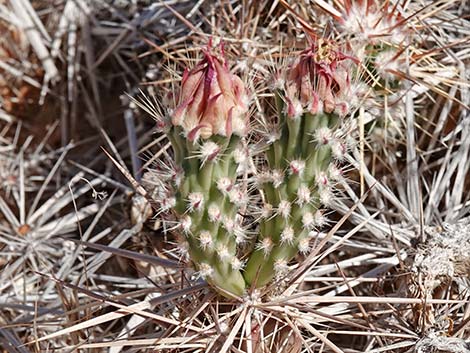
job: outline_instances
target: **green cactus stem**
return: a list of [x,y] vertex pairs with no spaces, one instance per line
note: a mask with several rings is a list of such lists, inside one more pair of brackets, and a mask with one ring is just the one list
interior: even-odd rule
[[333,132],[339,127],[338,115],[334,113],[326,113],[316,114],[304,113],[294,121],[288,119],[282,126],[281,138],[270,145],[268,155],[275,155],[277,151],[284,151],[273,160],[268,161],[268,165],[273,168],[261,185],[266,201],[272,208],[272,213],[266,214],[265,218],[261,221],[259,239],[257,248],[251,256],[245,269],[244,276],[247,282],[251,284],[256,280],[256,287],[264,286],[275,277],[276,273],[281,274],[288,262],[299,252],[306,253],[309,249],[309,238],[313,229],[324,224],[324,219],[320,206],[328,202],[331,192],[330,185],[332,174],[330,167],[334,168],[333,148],[338,148],[342,141],[333,136]]
[[346,150],[346,143],[340,138],[341,116],[345,114],[347,106],[343,99],[349,87],[349,78],[339,63],[347,57],[338,52],[328,42],[320,42],[302,53],[300,59],[291,69],[284,88],[277,92],[276,101],[279,114],[279,137],[268,147],[267,158],[268,169],[261,173],[258,181],[265,198],[264,213],[260,223],[260,230],[257,244],[246,265],[244,277],[248,284],[257,287],[264,286],[274,278],[285,274],[289,262],[298,253],[307,254],[310,249],[310,239],[315,234],[314,230],[324,225],[325,221],[321,206],[328,206],[333,195],[332,188],[340,173],[334,160],[341,159]]
[[166,132],[174,150],[175,164],[181,172],[179,183],[174,185],[175,192],[175,205],[173,209],[179,221],[189,255],[200,275],[223,294],[227,296],[242,296],[246,286],[241,271],[243,263],[238,257],[238,245],[246,240],[239,214],[240,207],[244,207],[247,199],[246,193],[237,182],[238,159],[240,144],[246,129],[247,99],[242,81],[236,76],[230,73],[224,58],[216,57],[209,47],[204,53],[204,57],[198,65],[183,75],[179,103],[171,117],[171,125]]
[[175,208],[179,217],[184,220],[184,234],[189,245],[189,255],[204,278],[211,284],[225,291],[239,296],[244,293],[245,282],[241,273],[241,263],[237,256],[237,243],[245,240],[233,230],[238,227],[237,210],[243,205],[243,200],[238,199],[236,182],[237,174],[237,164],[234,157],[234,151],[241,139],[234,135],[230,137],[213,136],[199,143],[188,143],[187,156],[183,166],[183,180],[177,193],[177,204]]

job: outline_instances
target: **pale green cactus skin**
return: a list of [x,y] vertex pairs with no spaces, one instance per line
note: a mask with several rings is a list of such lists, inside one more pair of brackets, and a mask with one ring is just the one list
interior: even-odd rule
[[[237,257],[237,244],[235,235],[229,232],[224,226],[225,220],[234,220],[239,207],[231,201],[227,192],[223,192],[218,188],[217,183],[221,178],[228,178],[234,185],[237,177],[237,166],[233,154],[240,141],[240,137],[233,135],[229,137],[214,135],[207,139],[193,142],[184,137],[181,127],[173,127],[167,134],[174,148],[176,164],[182,167],[183,178],[177,190],[175,210],[180,219],[186,218],[190,220],[190,226],[183,232],[188,243],[189,254],[196,267],[208,282],[226,294],[241,296],[245,289],[245,282],[239,268],[232,263]],[[212,159],[202,157],[201,150],[201,144],[212,142],[218,145],[220,149]],[[220,219],[208,216],[210,206],[220,209]],[[193,194],[202,195],[202,201],[196,208],[190,199]],[[209,235],[205,240],[201,241],[201,233]],[[227,253],[221,254],[221,249],[225,249]],[[204,270],[211,271],[204,274]]]
[[[314,115],[305,111],[301,116],[293,119],[282,115],[280,121],[282,122],[280,138],[271,144],[267,152],[267,161],[270,169],[283,171],[283,176],[277,188],[272,181],[264,182],[262,188],[266,202],[273,206],[273,215],[261,220],[260,225],[259,238],[260,242],[269,237],[272,241],[272,248],[269,252],[261,248],[256,249],[250,257],[244,272],[245,279],[249,285],[255,284],[255,287],[261,287],[270,282],[277,274],[281,275],[279,265],[283,263],[287,264],[299,251],[302,242],[308,244],[312,228],[306,227],[301,219],[308,213],[314,216],[321,206],[318,183],[318,177],[323,173],[327,174],[332,161],[332,150],[330,144],[323,144],[316,139],[317,133],[320,128],[328,128],[333,131],[339,126],[338,116],[334,113],[322,113]],[[310,202],[301,204],[298,199],[298,192],[301,187],[307,187],[310,191]],[[290,172],[290,164],[293,160],[305,162],[305,169],[298,174]],[[288,215],[282,215],[276,212],[282,200],[288,201],[291,209]],[[287,227],[291,227],[293,234],[292,240],[282,240],[281,234]],[[278,97],[278,111],[285,111],[284,102]]]

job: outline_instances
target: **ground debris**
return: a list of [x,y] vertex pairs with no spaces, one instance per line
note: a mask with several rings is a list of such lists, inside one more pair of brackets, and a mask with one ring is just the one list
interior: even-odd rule
[[426,242],[418,247],[412,267],[412,271],[423,280],[424,287],[426,291],[432,291],[443,282],[452,278],[466,276],[470,271],[470,219],[465,219],[454,223],[446,223],[441,227],[429,227],[426,231],[428,238]]
[[464,340],[459,338],[440,336],[434,333],[432,333],[417,342],[414,352],[419,353],[470,353],[470,342]]

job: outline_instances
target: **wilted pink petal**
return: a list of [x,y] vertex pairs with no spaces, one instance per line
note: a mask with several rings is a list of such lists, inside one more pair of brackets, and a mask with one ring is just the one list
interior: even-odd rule
[[[314,113],[322,111],[329,113],[337,110],[344,114],[344,103],[339,110],[336,105],[342,103],[346,100],[350,85],[348,71],[342,62],[347,59],[354,59],[336,50],[334,44],[325,40],[319,40],[318,42],[302,52],[297,60],[289,70],[286,82],[286,95],[290,102],[300,101],[303,107]],[[293,104],[288,105],[288,114],[293,113]]]
[[315,114],[319,112],[322,108],[323,107],[319,105],[322,103],[320,103],[318,94],[315,92],[313,92],[312,95],[312,100],[310,108],[310,113]]
[[317,88],[317,92],[320,98],[323,102],[323,108],[325,112],[330,113],[335,109],[335,98],[332,91],[331,87],[331,83],[327,76],[321,75],[318,80]]
[[194,96],[195,92],[199,86],[200,85],[200,81],[202,78],[202,72],[196,72],[189,76],[189,72],[186,68],[183,77],[181,86],[181,90],[180,101],[184,102],[185,101],[189,98]]
[[307,74],[302,81],[301,83],[300,92],[300,99],[302,103],[302,104],[306,104],[311,100],[312,92],[314,92],[313,86],[309,76]]
[[[201,124],[199,125],[200,129],[200,136],[201,138],[206,139],[210,137],[214,134],[213,128],[211,125],[207,124]],[[197,136],[196,139],[197,141]]]
[[[203,85],[198,85],[194,95],[192,97],[188,97],[189,102],[187,107],[185,116],[183,118],[182,125],[185,131],[191,130],[199,124],[200,116],[203,109],[204,93],[203,89]],[[180,100],[180,105],[184,105],[186,102]]]
[[333,74],[333,79],[334,81],[337,86],[337,90],[336,94],[337,96],[344,95],[349,93],[350,85],[350,81],[348,73],[344,68],[338,68]]
[[248,97],[245,91],[245,87],[243,82],[238,76],[232,75],[232,83],[235,101],[236,105],[240,111],[246,111],[248,108]]
[[222,65],[219,61],[220,60],[215,59],[213,61],[217,75],[217,81],[221,91],[226,93],[228,94],[232,93],[233,95],[233,80],[232,75],[227,68]]
[[176,126],[180,126],[184,124],[183,123],[186,113],[186,111],[190,101],[192,100],[192,98],[185,101],[184,101],[175,109],[172,115],[172,124]]
[[225,102],[223,94],[221,92],[208,100],[206,112],[201,119],[201,123],[212,127],[214,133],[218,133],[220,131],[224,131],[225,124],[225,120],[219,119],[219,117],[227,113],[224,111],[225,107]]
[[194,128],[188,131],[187,133],[187,137],[190,141],[194,141],[197,140],[201,133],[201,129],[204,127],[201,125],[199,125]]
[[346,115],[349,109],[349,105],[345,102],[341,102],[336,104],[335,110],[338,115],[342,116]]
[[233,112],[235,108],[236,107],[232,107],[229,111],[228,113],[228,117],[225,124],[225,129],[226,133],[228,136],[232,134],[233,130],[232,126],[233,118]]
[[288,117],[292,117],[291,118],[295,116],[295,107],[293,101],[289,98],[287,98],[287,113]]
[[181,85],[181,90],[178,105],[173,114],[172,119],[173,125],[183,127],[187,137],[191,140],[201,137],[205,139],[215,134],[229,137],[232,133],[244,135],[245,131],[248,98],[242,81],[239,77],[232,74],[228,69],[224,57],[220,58],[213,54],[210,49],[204,50],[204,58],[190,71],[185,70]]

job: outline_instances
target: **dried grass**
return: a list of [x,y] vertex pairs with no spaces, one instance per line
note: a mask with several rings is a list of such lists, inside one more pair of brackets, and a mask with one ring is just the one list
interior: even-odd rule
[[[420,352],[469,352],[470,295],[468,245],[469,230],[464,220],[469,214],[470,119],[468,23],[468,3],[457,1],[409,1],[392,8],[415,39],[402,50],[400,66],[391,72],[404,82],[395,93],[394,87],[381,84],[376,74],[365,66],[356,79],[377,87],[364,95],[353,132],[359,141],[348,156],[349,172],[333,207],[331,227],[318,234],[318,242],[311,255],[292,264],[289,275],[263,292],[252,291],[239,301],[227,302],[216,295],[187,264],[180,262],[173,235],[163,231],[173,225],[148,218],[152,192],[141,187],[141,175],[155,160],[166,163],[172,154],[162,136],[153,136],[153,123],[123,93],[135,98],[141,93],[164,97],[176,79],[166,71],[178,72],[195,55],[188,46],[205,44],[209,36],[224,41],[230,57],[240,59],[234,69],[249,80],[254,96],[256,129],[270,118],[269,94],[263,80],[287,54],[302,48],[309,33],[349,39],[353,50],[354,38],[332,22],[343,14],[347,1],[171,1],[126,3],[96,0],[65,0],[52,6],[49,2],[4,0],[0,2],[0,29],[3,33],[0,52],[0,352],[197,352]],[[137,199],[121,172],[146,202]]]

